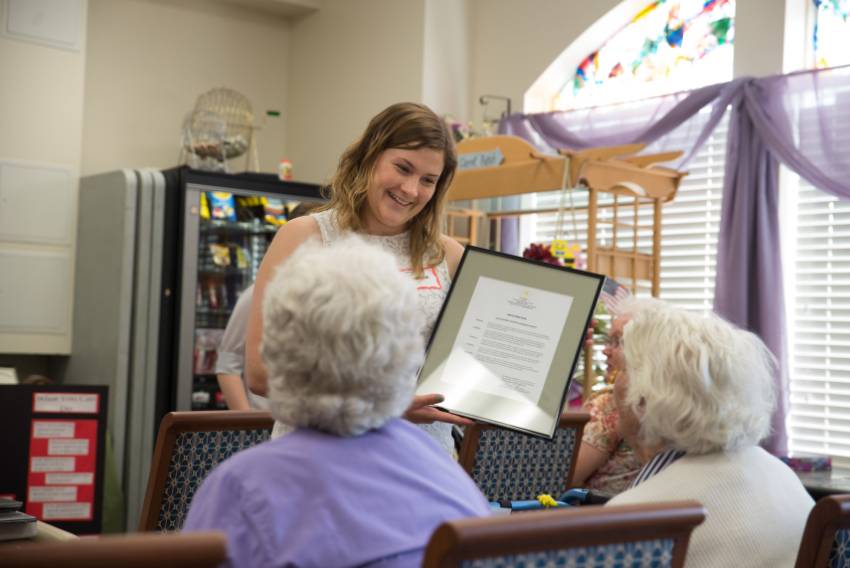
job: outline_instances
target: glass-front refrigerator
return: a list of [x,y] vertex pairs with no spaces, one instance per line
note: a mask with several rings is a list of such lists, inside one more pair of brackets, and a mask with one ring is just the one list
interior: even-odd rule
[[75,274],[72,354],[59,378],[63,383],[108,385],[109,393],[108,427],[117,475],[127,499],[126,528],[132,531],[139,517],[158,427],[167,411],[223,407],[214,374],[217,343],[240,292],[252,282],[267,246],[278,229],[291,217],[297,203],[322,203],[318,185],[281,181],[271,174],[226,174],[203,172],[181,167],[167,170],[145,169],[122,169],[84,177],[80,183]]
[[183,194],[182,249],[178,326],[175,393],[177,410],[204,410],[225,409],[226,405],[217,383],[215,372],[217,350],[230,315],[241,293],[254,282],[264,254],[279,228],[307,208],[322,203],[318,186],[280,181],[271,175],[249,174],[222,177],[218,175],[186,175]]

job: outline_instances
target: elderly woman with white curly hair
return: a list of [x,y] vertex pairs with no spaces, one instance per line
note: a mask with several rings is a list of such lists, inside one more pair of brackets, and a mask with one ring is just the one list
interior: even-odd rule
[[262,353],[269,375],[270,410],[277,420],[297,429],[292,433],[244,451],[224,462],[209,475],[195,496],[183,530],[222,530],[228,535],[228,564],[234,566],[360,566],[378,564],[383,568],[420,565],[423,550],[433,530],[446,520],[489,514],[489,504],[468,476],[428,434],[400,417],[412,402],[416,374],[423,357],[422,323],[413,280],[401,272],[391,254],[352,236],[324,248],[319,242],[307,242],[293,253],[268,287],[264,299]]
[[715,315],[699,316],[656,301],[638,301],[627,307],[623,316],[628,319],[618,343],[622,368],[615,386],[621,433],[646,463],[629,489],[612,499],[610,505],[689,499],[699,500],[707,509],[707,521],[693,532],[685,565],[693,567],[793,566],[808,513],[814,504],[795,474],[783,463],[757,446],[769,432],[771,415],[774,405],[774,358],[760,339],[751,333],[740,330]]

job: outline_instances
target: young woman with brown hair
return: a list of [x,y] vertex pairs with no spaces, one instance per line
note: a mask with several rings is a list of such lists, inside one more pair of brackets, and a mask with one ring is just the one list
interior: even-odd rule
[[[417,291],[417,299],[426,323],[422,333],[427,338],[436,320],[463,251],[459,243],[442,234],[441,223],[446,193],[453,177],[457,162],[453,139],[443,120],[424,105],[398,102],[372,118],[363,134],[342,155],[336,172],[331,181],[329,203],[320,212],[291,221],[280,229],[264,258],[256,281],[252,313],[248,325],[246,351],[248,381],[252,391],[262,395],[266,392],[268,379],[260,354],[262,331],[262,306],[266,286],[279,266],[303,243],[311,239],[319,239],[327,245],[351,233],[356,233],[392,253],[403,272],[409,272]],[[451,424],[470,424],[467,420],[440,411],[430,406],[443,400],[439,394],[415,397],[404,418],[420,424],[450,452],[453,448]],[[305,348],[309,348],[310,338],[303,338]]]

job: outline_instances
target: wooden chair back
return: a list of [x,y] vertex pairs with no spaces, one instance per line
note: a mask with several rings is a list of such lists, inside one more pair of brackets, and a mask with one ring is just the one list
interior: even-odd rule
[[193,496],[202,481],[214,467],[237,452],[260,443],[269,439],[274,422],[269,412],[205,411],[173,412],[166,415],[161,423],[156,444],[139,526],[140,531],[177,531],[181,528]]
[[226,536],[222,533],[212,532],[208,533],[165,534],[139,534],[78,539],[61,542],[37,543],[27,543],[14,546],[5,545],[0,553],[0,566],[23,568],[148,568],[152,566],[159,568],[214,568],[226,559]]
[[610,566],[651,566],[661,568],[679,568],[683,566],[691,531],[705,519],[705,509],[695,500],[669,503],[614,506],[589,506],[502,516],[459,520],[440,525],[430,539],[424,555],[423,568],[538,566],[581,566],[587,568]]
[[534,499],[543,492],[557,498],[566,491],[573,478],[577,454],[585,424],[590,420],[590,414],[583,410],[562,413],[556,435],[552,441],[515,431],[484,424],[476,424],[466,428],[460,452],[459,462],[490,501]]
[[806,525],[801,542],[796,564],[796,568],[850,568],[850,495],[833,495],[819,499],[810,513]]

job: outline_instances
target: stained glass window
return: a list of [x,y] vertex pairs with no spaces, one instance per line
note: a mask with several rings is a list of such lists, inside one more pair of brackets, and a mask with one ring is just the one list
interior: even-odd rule
[[733,50],[735,0],[652,0],[596,51],[587,56],[578,66],[573,77],[569,77],[554,98],[551,109],[565,109],[606,104],[694,88],[731,79]]
[[813,45],[815,57],[815,63],[818,68],[832,67],[850,64],[850,0],[812,0],[816,11],[813,36]]

